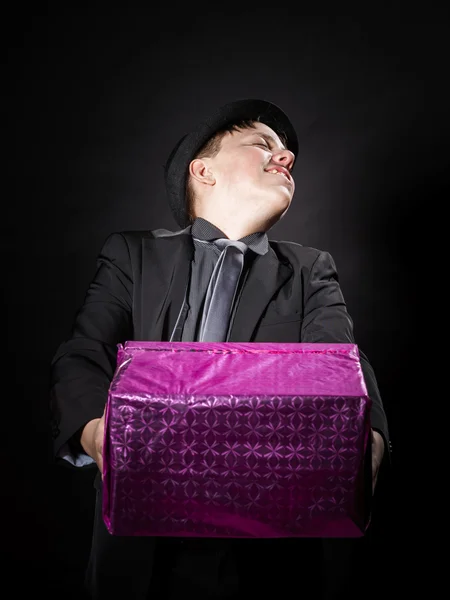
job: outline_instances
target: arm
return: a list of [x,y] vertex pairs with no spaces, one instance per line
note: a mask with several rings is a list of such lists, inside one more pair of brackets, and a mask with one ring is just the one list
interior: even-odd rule
[[96,273],[87,291],[83,304],[76,317],[70,338],[60,345],[51,363],[50,385],[51,408],[53,423],[54,456],[59,456],[78,466],[95,462],[82,454],[81,437],[85,426],[93,420],[101,418],[106,404],[110,382],[115,372],[117,355],[117,344],[132,338],[132,290],[133,286],[129,253],[126,241],[121,234],[112,234],[106,241],[98,256]]
[[[305,288],[304,307],[304,319],[302,325],[301,338],[302,342],[311,342],[350,343],[355,344],[352,320],[348,313],[339,282],[335,264],[330,254],[326,252],[321,252],[312,266],[309,278]],[[384,455],[390,458],[390,444],[387,420],[374,372],[365,354],[359,349],[361,365],[369,397],[372,401],[371,416],[372,429],[382,437],[385,450]],[[377,450],[382,445],[376,435],[377,443]]]

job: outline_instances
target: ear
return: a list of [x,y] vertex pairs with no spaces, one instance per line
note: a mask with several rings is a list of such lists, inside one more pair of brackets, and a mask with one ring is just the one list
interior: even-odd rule
[[189,173],[192,178],[201,183],[208,185],[215,185],[215,179],[211,170],[209,167],[207,159],[194,159],[189,166]]

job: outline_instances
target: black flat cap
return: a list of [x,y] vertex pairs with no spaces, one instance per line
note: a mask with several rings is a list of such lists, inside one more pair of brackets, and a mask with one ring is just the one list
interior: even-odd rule
[[218,131],[241,120],[258,120],[272,128],[278,134],[285,134],[287,141],[287,148],[297,156],[298,150],[298,141],[296,132],[291,122],[285,113],[276,105],[268,101],[256,99],[243,99],[223,105],[211,115],[199,124],[197,128],[182,137],[171,152],[164,168],[165,185],[170,207],[177,222],[181,228],[186,228],[189,224],[186,202],[186,185],[189,165],[196,154],[209,139]]

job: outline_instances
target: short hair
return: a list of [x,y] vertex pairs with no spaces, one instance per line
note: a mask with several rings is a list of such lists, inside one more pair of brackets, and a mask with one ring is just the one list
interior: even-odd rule
[[[252,119],[244,119],[228,125],[218,130],[200,149],[194,156],[192,160],[200,158],[213,158],[219,153],[222,140],[226,133],[230,133],[234,131],[240,131],[255,127],[255,123],[260,122],[260,117]],[[195,218],[194,206],[195,196],[191,180],[188,173],[186,185],[186,205],[189,222],[192,223]],[[275,131],[284,145],[287,146],[287,137],[285,133],[277,128]]]

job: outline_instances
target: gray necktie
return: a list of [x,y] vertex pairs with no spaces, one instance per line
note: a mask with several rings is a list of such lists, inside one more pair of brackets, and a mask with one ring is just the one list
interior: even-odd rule
[[208,287],[203,311],[198,340],[205,342],[219,342],[227,340],[228,328],[238,284],[243,269],[244,255],[248,247],[245,243],[224,238],[213,241],[222,251],[215,267]]

